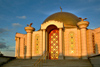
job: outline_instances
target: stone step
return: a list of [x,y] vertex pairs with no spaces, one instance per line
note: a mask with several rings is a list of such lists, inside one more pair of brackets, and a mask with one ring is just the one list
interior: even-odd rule
[[[46,62],[40,64],[40,67],[42,67],[43,64],[43,67],[92,67],[89,61],[87,60],[46,60]],[[34,67],[34,63],[37,61],[33,59],[29,60],[16,59],[8,63],[1,67]]]
[[88,60],[47,60],[46,63],[43,63],[43,67],[92,67],[92,66]]
[[80,66],[42,66],[45,67],[90,67],[92,66],[88,66],[86,65],[87,66],[82,65]]
[[46,63],[55,63],[59,64],[59,63],[63,64],[64,63],[69,63],[67,64],[72,63],[79,63],[80,61],[80,64],[90,64],[88,60],[55,60],[57,61],[53,60],[47,60]]
[[65,66],[72,67],[92,67],[92,66],[88,60],[47,60],[46,63],[43,63],[43,67],[54,67],[52,66],[57,67],[55,66],[60,67],[67,67]]

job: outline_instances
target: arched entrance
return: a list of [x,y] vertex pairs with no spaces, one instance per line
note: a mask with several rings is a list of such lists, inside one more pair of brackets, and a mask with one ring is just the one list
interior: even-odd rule
[[56,29],[52,30],[51,30],[49,34],[49,59],[58,59],[59,51],[59,31]]
[[58,59],[59,53],[59,32],[58,28],[54,25],[51,25],[47,27],[48,39],[48,46],[47,44],[48,48],[49,49],[47,49],[49,53],[49,54],[48,58],[54,60]]

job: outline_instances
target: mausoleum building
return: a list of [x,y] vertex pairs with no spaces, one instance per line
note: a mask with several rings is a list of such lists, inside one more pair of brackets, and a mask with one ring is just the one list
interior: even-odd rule
[[95,55],[100,54],[100,28],[92,29],[88,29],[89,22],[85,20],[86,18],[85,19],[79,18],[73,14],[66,12],[59,12],[51,15],[47,18],[45,20],[41,25],[41,28],[37,31],[35,31],[35,28],[31,26],[32,24],[32,23],[26,27],[24,28],[26,32],[26,34],[18,33],[16,33],[15,40],[16,40],[15,53],[15,57],[25,59],[31,59],[38,58],[46,52],[48,52],[47,57],[49,59],[54,59],[52,60],[61,59],[86,59],[90,56],[91,56]]

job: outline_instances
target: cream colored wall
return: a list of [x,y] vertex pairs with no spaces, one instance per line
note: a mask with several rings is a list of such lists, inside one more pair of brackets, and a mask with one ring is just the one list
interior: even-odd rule
[[81,32],[78,28],[77,30],[77,40],[78,44],[77,42],[78,48],[78,57],[81,58],[82,56],[82,51],[81,38],[81,33],[79,32]]
[[27,46],[27,35],[25,33],[25,46]]
[[[97,28],[93,30],[89,29],[87,31],[87,48],[88,56],[97,55],[95,54],[100,54],[100,28]],[[92,36],[94,33],[94,43],[93,40],[93,36]],[[96,47],[93,47],[93,43],[95,46]],[[93,52],[94,50],[95,52],[96,53]]]
[[24,44],[24,58],[26,58],[27,46],[27,34],[25,34],[24,38],[25,37],[24,42],[25,46]]
[[[81,35],[79,33],[81,32],[76,28],[65,28],[64,35],[64,48],[63,48],[65,53],[63,54],[66,56],[75,57],[79,57],[80,52],[79,51],[80,47],[79,49],[80,45],[79,47],[79,42],[77,41],[81,41],[77,39],[81,37],[78,37]],[[74,45],[75,51],[72,55],[71,52],[69,50],[70,45],[69,34],[71,32],[75,33],[74,34],[74,41],[75,47]]]
[[63,30],[62,35],[62,52],[65,57],[65,40],[64,42],[65,38],[64,40],[65,35],[64,37],[65,30]]
[[94,54],[93,51],[93,40],[92,33],[93,35],[93,30],[89,29],[87,31],[87,50],[88,56],[90,56]]
[[96,54],[100,54],[100,27],[98,28],[97,28],[93,30],[95,35],[95,42],[96,50]]
[[[32,56],[41,56],[42,54],[42,49],[43,51],[42,47],[43,49],[42,42],[43,38],[42,35],[42,31],[34,31],[32,34]],[[39,53],[36,53],[36,49],[35,36],[38,35],[39,35]]]

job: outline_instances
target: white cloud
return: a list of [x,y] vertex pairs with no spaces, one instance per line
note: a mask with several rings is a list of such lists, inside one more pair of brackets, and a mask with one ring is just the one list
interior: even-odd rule
[[26,16],[16,16],[17,18],[22,19],[26,19]]
[[18,23],[13,23],[12,26],[15,27],[21,27],[22,25]]

